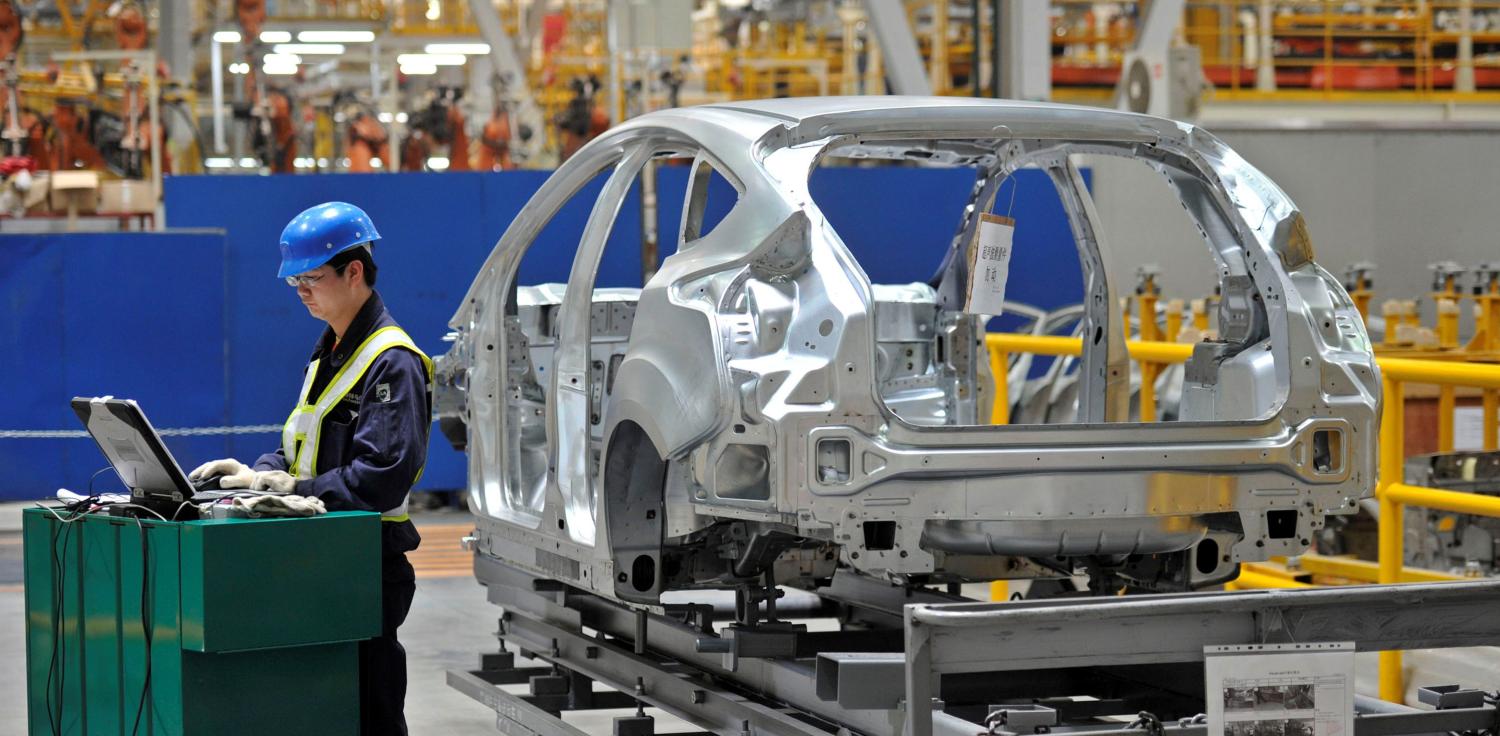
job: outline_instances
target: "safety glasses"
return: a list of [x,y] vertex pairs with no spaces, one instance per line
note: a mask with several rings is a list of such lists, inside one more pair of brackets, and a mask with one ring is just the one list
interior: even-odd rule
[[[314,275],[305,274],[286,277],[285,280],[288,285],[295,288],[304,286],[311,289],[314,286],[328,275],[326,272],[322,274]],[[334,269],[334,274],[339,275],[343,274],[344,268],[341,266]]]
[[288,285],[295,288],[302,287],[312,288],[328,274],[311,275],[303,274],[285,277],[285,280]]

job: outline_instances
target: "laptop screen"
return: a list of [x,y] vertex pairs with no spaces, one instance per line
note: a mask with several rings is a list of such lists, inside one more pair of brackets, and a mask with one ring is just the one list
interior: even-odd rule
[[135,401],[126,399],[78,397],[70,404],[132,495],[182,502],[192,497],[193,490],[185,475]]

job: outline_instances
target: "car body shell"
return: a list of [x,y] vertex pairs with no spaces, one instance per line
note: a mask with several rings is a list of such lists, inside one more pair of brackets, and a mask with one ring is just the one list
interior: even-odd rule
[[[455,348],[440,360],[438,406],[451,437],[468,452],[470,505],[479,520],[479,550],[525,569],[626,600],[653,602],[671,588],[732,583],[770,572],[783,581],[824,576],[834,567],[893,580],[987,579],[1055,574],[1069,559],[1109,564],[1171,558],[1152,574],[1188,588],[1232,578],[1238,562],[1304,551],[1329,514],[1351,513],[1374,481],[1380,381],[1362,320],[1338,281],[1317,265],[1302,215],[1278,187],[1213,136],[1195,126],[1136,114],[1061,105],[990,100],[885,97],[790,99],[665,110],[627,121],[585,146],[543,185],[495,246],[451,322]],[[1076,424],[989,426],[994,380],[983,344],[985,318],[962,311],[978,212],[989,212],[1002,179],[1022,166],[1042,168],[1057,187],[1078,249],[1085,289]],[[1184,372],[1179,421],[1127,422],[1129,376],[1111,251],[1076,161],[1095,154],[1135,158],[1166,176],[1219,266],[1219,337],[1198,345]],[[938,275],[913,274],[913,284],[873,285],[809,194],[810,171],[834,157],[974,167],[974,191]],[[662,156],[693,157],[679,247],[639,290],[594,289],[602,250],[628,187]],[[525,250],[560,205],[600,173],[607,178],[589,216],[566,286],[515,283]],[[710,170],[733,185],[739,201],[710,231],[701,233],[702,195]]]

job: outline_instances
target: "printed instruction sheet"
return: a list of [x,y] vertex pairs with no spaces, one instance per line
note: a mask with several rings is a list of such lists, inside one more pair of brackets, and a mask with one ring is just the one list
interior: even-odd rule
[[1324,643],[1247,645],[1205,647],[1205,666],[1208,736],[1353,736],[1354,665],[1354,643]]
[[964,311],[970,314],[997,316],[1002,314],[1011,256],[1015,223],[1011,218],[983,213],[968,254],[969,274]]

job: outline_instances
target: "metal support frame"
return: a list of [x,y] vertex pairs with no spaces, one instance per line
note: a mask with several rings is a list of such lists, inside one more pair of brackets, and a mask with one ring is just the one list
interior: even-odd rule
[[222,43],[217,40],[210,40],[210,62],[212,113],[211,111],[213,152],[219,154],[225,153],[228,149],[225,134],[224,87],[224,69]]
[[[889,634],[904,632],[905,653],[858,650],[861,637],[835,638],[852,632],[826,632],[813,668],[804,652],[793,658],[725,657],[707,628],[675,608],[639,610],[519,571],[485,554],[476,559],[476,574],[488,587],[490,601],[503,607],[499,639],[548,666],[515,668],[511,653],[489,655],[479,671],[449,671],[449,684],[497,711],[499,728],[506,733],[575,735],[579,732],[559,719],[562,711],[650,704],[713,733],[806,736],[851,732],[871,736],[976,734],[991,704],[1038,687],[1079,688],[1114,679],[1154,684],[1169,702],[1201,701],[1203,645],[1353,640],[1359,650],[1500,644],[1500,620],[1488,614],[1500,600],[1500,580],[1493,581],[1001,603],[953,603],[941,594],[916,589],[904,605],[904,622]],[[1483,729],[1495,725],[1496,710],[1487,706],[1421,712],[1363,704],[1353,736],[1388,736]],[[1078,725],[1087,719],[1135,705],[1106,697],[1079,713],[1076,701],[1064,700],[1017,708],[1018,729],[1037,719],[1052,719],[1051,733],[1138,736],[1142,731],[1125,728],[1103,731]],[[903,600],[903,589],[878,583],[837,583],[818,592],[845,605],[867,597],[882,617]],[[1167,720],[1162,736],[1204,736],[1203,724]],[[531,682],[531,695],[508,694],[496,685]],[[591,693],[594,679],[616,689],[618,694]]]
[[[513,112],[516,124],[512,125],[512,149],[528,160],[535,159],[545,138],[543,116],[532,95],[526,73],[514,40],[506,30],[493,3],[482,0],[471,0],[468,4],[470,12],[490,50],[489,57],[496,77],[501,83],[503,99],[516,104]],[[529,139],[521,137],[521,128],[528,128],[532,131]]]
[[907,735],[926,736],[935,733],[932,721],[936,676],[946,673],[984,672],[1202,661],[1205,645],[1335,641],[1353,641],[1358,652],[1500,644],[1500,620],[1477,613],[1500,603],[1500,579],[1488,581],[1289,590],[1282,589],[1027,603],[993,603],[908,606],[905,611]]
[[931,95],[933,91],[911,27],[907,17],[904,3],[897,0],[864,0],[869,22],[878,40],[893,94],[904,95]]
[[194,56],[194,50],[192,46],[192,25],[194,16],[191,0],[166,0],[158,6],[156,42],[158,56],[167,64],[175,78],[191,78]]
[[1146,7],[1142,20],[1138,23],[1136,38],[1132,48],[1127,51],[1122,62],[1120,79],[1114,95],[1114,107],[1163,117],[1171,115],[1171,53],[1173,37],[1182,20],[1185,0],[1155,0]]
[[[147,115],[153,131],[161,130],[160,89],[156,72],[158,55],[155,51],[105,50],[101,51],[57,52],[52,55],[53,60],[63,62],[117,61],[127,63],[133,62],[144,78],[145,93],[147,97]],[[159,141],[153,141],[150,150],[151,179],[152,195],[155,206],[153,214],[153,230],[165,229],[165,217],[162,199],[162,175],[161,146]]]
[[[158,55],[166,64],[174,79],[191,78],[194,64],[194,51],[192,43],[192,23],[193,17],[190,0],[165,0],[158,9],[156,43]],[[165,122],[174,139],[186,139],[191,137],[196,124],[183,120],[181,116],[174,116]]]
[[999,3],[994,21],[997,25],[995,53],[997,57],[996,74],[999,84],[999,97],[1035,101],[1045,101],[1051,98],[1051,21],[1049,4],[1019,1]]

